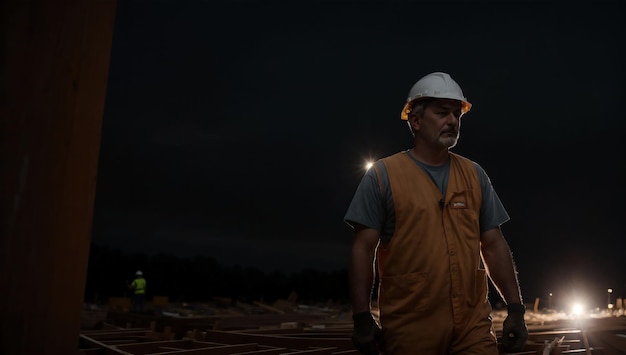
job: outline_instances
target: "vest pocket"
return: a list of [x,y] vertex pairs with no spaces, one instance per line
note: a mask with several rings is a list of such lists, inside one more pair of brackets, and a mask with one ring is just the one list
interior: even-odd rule
[[381,290],[380,301],[381,313],[386,315],[418,312],[426,309],[430,301],[430,291],[428,288],[428,272],[415,272],[407,274],[388,276],[383,276],[381,284]]
[[483,269],[477,269],[475,275],[474,287],[467,300],[470,307],[474,307],[487,302],[487,286],[486,271]]
[[464,190],[462,191],[454,192],[448,203],[449,210],[456,229],[459,234],[473,238],[479,237],[479,224],[478,217],[479,213],[473,202],[472,195],[472,190]]

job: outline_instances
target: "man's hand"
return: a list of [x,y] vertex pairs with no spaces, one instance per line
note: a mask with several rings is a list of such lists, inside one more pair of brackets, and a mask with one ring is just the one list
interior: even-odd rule
[[354,331],[352,336],[352,340],[355,346],[362,354],[369,355],[379,355],[380,353],[379,346],[382,340],[382,331],[374,319],[370,312],[361,312],[353,315],[354,327]]
[[503,347],[506,352],[522,352],[528,337],[528,331],[524,319],[525,307],[521,304],[509,304],[507,307],[508,314],[503,324],[502,337],[502,343]]

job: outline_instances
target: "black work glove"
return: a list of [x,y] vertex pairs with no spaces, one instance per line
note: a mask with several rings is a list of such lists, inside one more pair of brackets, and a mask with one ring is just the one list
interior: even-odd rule
[[528,338],[528,331],[524,319],[525,307],[521,304],[510,304],[506,306],[508,314],[503,323],[502,338],[502,343],[503,347],[506,352],[519,352],[523,351],[526,342]]
[[370,312],[361,312],[353,315],[354,329],[352,337],[352,341],[355,346],[362,354],[369,355],[379,355],[380,353],[379,347],[382,341],[382,331],[374,319]]

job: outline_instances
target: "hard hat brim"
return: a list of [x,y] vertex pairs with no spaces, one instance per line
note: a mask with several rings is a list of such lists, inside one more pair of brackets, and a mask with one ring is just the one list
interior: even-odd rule
[[439,97],[423,96],[419,96],[421,97],[414,98],[408,101],[403,108],[401,112],[401,119],[406,121],[411,110],[411,106],[417,101],[425,99],[448,99],[460,101],[462,105],[461,110],[463,115],[464,114],[471,110],[472,104],[464,100],[460,100],[456,97],[445,97],[437,96]]

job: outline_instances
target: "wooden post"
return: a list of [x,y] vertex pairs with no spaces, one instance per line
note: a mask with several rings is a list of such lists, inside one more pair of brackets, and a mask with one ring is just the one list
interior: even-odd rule
[[0,297],[0,354],[68,354],[77,353],[86,274],[87,270],[101,131],[116,5],[115,0],[17,0],[3,2],[0,8],[0,33],[3,45],[0,61],[0,283],[2,290]]

